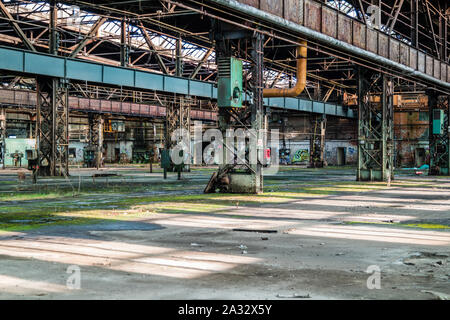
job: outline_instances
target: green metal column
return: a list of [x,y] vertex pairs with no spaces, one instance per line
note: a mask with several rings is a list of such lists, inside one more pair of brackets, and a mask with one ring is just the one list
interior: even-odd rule
[[[219,77],[225,77],[225,81],[219,80],[220,88],[218,88],[219,96],[218,101],[224,101],[223,104],[219,103],[219,111],[218,116],[219,128],[222,132],[223,140],[223,163],[219,165],[219,171],[214,173],[204,191],[210,193],[218,190],[225,193],[242,193],[257,194],[263,192],[262,155],[267,140],[260,132],[267,127],[267,120],[263,103],[263,36],[257,32],[250,38],[244,33],[227,37],[226,33],[216,33],[216,58],[219,65]],[[236,75],[233,66],[234,57],[240,52],[233,52],[233,47],[252,48],[249,55],[252,75],[245,89],[250,96],[248,104],[242,105],[242,93],[236,89],[241,84],[230,86],[235,82],[225,85],[232,79],[242,79],[242,74]],[[238,130],[244,130],[246,137],[228,137],[227,133],[230,129],[235,135]],[[245,140],[245,155],[238,151],[239,147],[238,143],[239,139]],[[255,151],[261,156],[252,157],[249,151]],[[224,102],[234,100],[233,105]]]
[[5,169],[6,151],[6,143],[5,141],[7,132],[6,131],[6,108],[0,106],[0,160],[2,164],[2,168]]
[[388,76],[368,70],[363,68],[359,68],[358,75],[358,156],[357,181],[390,181],[394,176],[393,157],[393,82]]
[[428,98],[429,112],[429,140],[430,164],[429,175],[439,175],[446,176],[450,175],[450,154],[449,150],[450,140],[449,106],[450,102],[450,96],[439,96],[436,91],[427,91]]

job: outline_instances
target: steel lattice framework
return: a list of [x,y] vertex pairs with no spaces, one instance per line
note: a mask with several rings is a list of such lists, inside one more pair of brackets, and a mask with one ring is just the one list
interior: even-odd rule
[[[429,117],[430,121],[429,139],[430,161],[430,175],[449,175],[450,165],[450,154],[449,150],[450,142],[450,123],[449,119],[450,111],[449,107],[450,103],[450,96],[439,96],[434,92],[428,92],[430,111]],[[444,121],[442,125],[442,134],[435,134],[433,129],[435,125],[434,122],[434,112],[438,110],[444,110]]]
[[37,130],[38,144],[39,166],[39,171],[41,175],[49,175],[54,176],[59,175],[64,176],[68,176],[68,146],[69,142],[68,123],[69,118],[67,86],[57,78],[39,78],[37,82],[37,93],[38,97],[37,114]]
[[[450,52],[449,48],[450,10],[448,0],[240,0],[192,0],[104,1],[85,0],[13,1],[3,0],[0,4],[0,43],[16,49],[0,48],[11,64],[0,64],[0,69],[6,72],[3,82],[7,88],[26,88],[38,91],[38,107],[40,154],[42,163],[48,163],[50,175],[67,166],[65,130],[59,126],[67,126],[67,85],[78,98],[95,96],[95,85],[109,86],[112,92],[105,92],[106,98],[128,103],[135,100],[134,91],[146,91],[152,103],[168,107],[168,122],[184,113],[177,98],[171,102],[172,94],[198,99],[198,106],[215,107],[213,100],[217,98],[214,86],[218,76],[217,57],[234,55],[243,60],[245,89],[250,98],[240,110],[218,110],[221,128],[266,128],[266,114],[263,105],[280,108],[290,112],[308,112],[352,117],[358,110],[359,155],[358,179],[391,179],[393,147],[393,95],[408,92],[424,93],[426,89],[432,90],[438,104],[447,99],[450,91]],[[307,82],[301,99],[286,98],[262,99],[261,88],[288,88],[297,82],[294,49],[303,40],[308,40],[308,59]],[[448,167],[448,138],[430,135],[431,163],[440,168]],[[31,62],[53,60],[59,75],[44,73]],[[226,170],[246,172],[259,177],[259,164],[254,167],[243,164]],[[372,20],[373,4],[379,9],[379,22]],[[216,25],[224,25],[229,32],[223,35]],[[252,179],[258,191],[263,184]],[[80,15],[74,20],[73,14],[77,6]],[[38,75],[34,82],[23,78]],[[228,40],[232,47],[222,46]],[[182,92],[169,90],[182,87]],[[436,107],[430,103],[430,113]],[[81,72],[73,77],[73,70]],[[70,69],[67,64],[79,66]],[[360,101],[351,105],[351,99]]]
[[[165,151],[168,155],[173,148],[173,147],[183,139],[182,135],[184,130],[185,133],[190,133],[191,119],[190,113],[192,101],[183,97],[177,97],[175,96],[172,102],[167,103],[166,110],[165,133],[164,145]],[[185,164],[175,165],[171,162],[164,167],[164,178],[167,178],[167,171],[177,171],[179,180],[181,177],[181,172],[184,171],[190,170],[189,164]],[[179,140],[174,142],[171,137],[175,136]]]
[[98,170],[102,165],[103,137],[104,117],[100,114],[89,113],[88,116],[89,130],[88,134],[89,142],[89,146],[95,153],[95,164]]
[[390,78],[382,74],[370,72],[369,70],[359,69],[359,99],[358,112],[359,116],[358,123],[358,158],[357,179],[360,181],[370,180],[389,181],[393,176],[393,156],[394,152],[393,147],[393,84]]

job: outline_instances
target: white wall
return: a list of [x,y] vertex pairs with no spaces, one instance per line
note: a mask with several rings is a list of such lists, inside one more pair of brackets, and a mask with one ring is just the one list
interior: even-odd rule
[[74,158],[69,157],[70,164],[71,163],[79,163],[83,162],[83,151],[84,149],[88,144],[84,142],[70,142],[69,145],[69,149],[75,148],[76,150],[75,155],[76,153],[76,157]]
[[115,155],[114,151],[116,147],[120,149],[120,153],[124,153],[126,154],[129,161],[133,160],[132,159],[132,152],[133,142],[131,141],[121,141],[117,142],[107,142],[106,158],[105,160],[109,162],[115,160]]

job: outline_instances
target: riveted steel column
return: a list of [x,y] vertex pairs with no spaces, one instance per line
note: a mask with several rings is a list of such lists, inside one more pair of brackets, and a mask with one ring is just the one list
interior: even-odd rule
[[59,45],[59,34],[57,31],[57,17],[58,13],[57,8],[57,3],[55,0],[51,0],[50,3],[50,10],[49,31],[49,53],[52,54],[56,55],[58,53]]
[[392,78],[384,74],[382,76],[382,83],[383,87],[381,96],[383,109],[382,116],[383,114],[383,136],[382,140],[383,150],[383,164],[382,168],[383,174],[383,181],[387,181],[390,182],[394,177],[394,161],[393,161],[395,152],[394,149],[394,107],[393,102],[394,90]]
[[429,142],[430,164],[429,175],[440,175],[445,176],[450,175],[450,154],[449,150],[450,140],[450,131],[449,112],[450,96],[439,96],[436,91],[427,91],[428,98],[429,112]]
[[[252,39],[252,49],[251,54],[253,62],[252,69],[251,87],[253,97],[251,107],[251,114],[252,128],[257,135],[257,140],[258,148],[263,149],[256,151],[259,153],[264,151],[264,139],[259,135],[264,126],[265,115],[263,103],[263,61],[264,57],[263,38],[262,34],[256,33]],[[262,157],[257,158],[256,163],[252,163],[250,164],[253,169],[255,184],[254,189],[252,193],[263,193],[263,177],[262,172],[263,168],[261,163]]]
[[324,152],[325,146],[326,124],[326,115],[324,114],[319,116],[315,115],[311,115],[311,126],[312,132],[310,136],[310,158],[309,167],[314,168],[324,167]]
[[181,35],[176,41],[176,63],[175,70],[176,76],[181,77],[183,76],[183,66],[182,47],[182,40]]
[[242,53],[233,49],[237,47],[246,48],[245,56],[250,60],[249,69],[246,70],[248,75],[244,81],[245,93],[250,96],[249,103],[245,103],[242,107],[219,107],[218,114],[219,129],[222,133],[223,141],[223,163],[219,165],[219,170],[213,174],[204,192],[209,193],[216,192],[217,188],[223,193],[247,193],[254,194],[263,192],[263,163],[266,138],[262,129],[267,128],[267,120],[263,102],[263,35],[259,33],[251,35],[245,33],[229,32],[229,26],[219,25],[215,31],[216,47],[216,58],[218,62],[234,57],[238,59]]
[[68,100],[67,85],[57,78],[38,77],[37,82],[37,140],[39,164],[39,175],[44,176],[51,176],[68,175],[68,146],[69,142],[68,129],[69,116],[68,111]]
[[91,166],[95,166],[98,170],[103,165],[102,161],[103,155],[103,130],[104,120],[102,114],[91,114],[91,112],[88,116],[89,130],[89,145],[85,150],[89,150],[95,154],[94,160]]
[[0,160],[2,164],[2,168],[5,169],[6,151],[6,134],[7,136],[6,127],[6,108],[0,106],[0,154],[1,156]]
[[173,148],[176,144],[172,140],[173,133],[178,129],[185,129],[188,133],[190,129],[190,116],[191,100],[183,97],[178,98],[175,96],[173,101],[169,102],[166,108],[165,135],[165,140],[163,153],[165,154],[161,156],[161,165],[164,170],[164,179],[167,179],[167,172],[172,172],[176,170],[178,173],[178,178],[181,179],[181,172],[190,170],[190,163],[175,165],[170,159],[170,155]]
[[390,181],[393,177],[394,172],[393,157],[394,152],[393,147],[393,84],[390,78],[379,73],[369,71],[368,69],[359,68],[358,75],[358,156],[357,181]]

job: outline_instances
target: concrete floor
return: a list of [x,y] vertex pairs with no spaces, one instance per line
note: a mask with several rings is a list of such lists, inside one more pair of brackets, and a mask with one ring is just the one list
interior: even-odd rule
[[[450,295],[450,179],[443,177],[418,177],[406,174],[398,175],[390,187],[382,183],[357,183],[353,168],[305,169],[285,166],[277,176],[266,178],[264,196],[228,195],[203,195],[202,191],[213,169],[197,169],[185,174],[183,181],[177,181],[175,173],[163,182],[160,171],[150,174],[144,166],[107,167],[100,172],[118,175],[91,179],[96,170],[72,168],[70,178],[41,179],[36,187],[32,185],[28,176],[25,181],[17,181],[17,170],[9,169],[0,172],[0,299],[287,299],[308,296],[314,299],[443,299]],[[368,289],[367,282],[372,273],[366,272],[369,267],[381,269],[380,289]],[[80,289],[70,289],[67,284],[70,268],[80,269]],[[234,231],[235,228],[264,230],[268,233]]]

